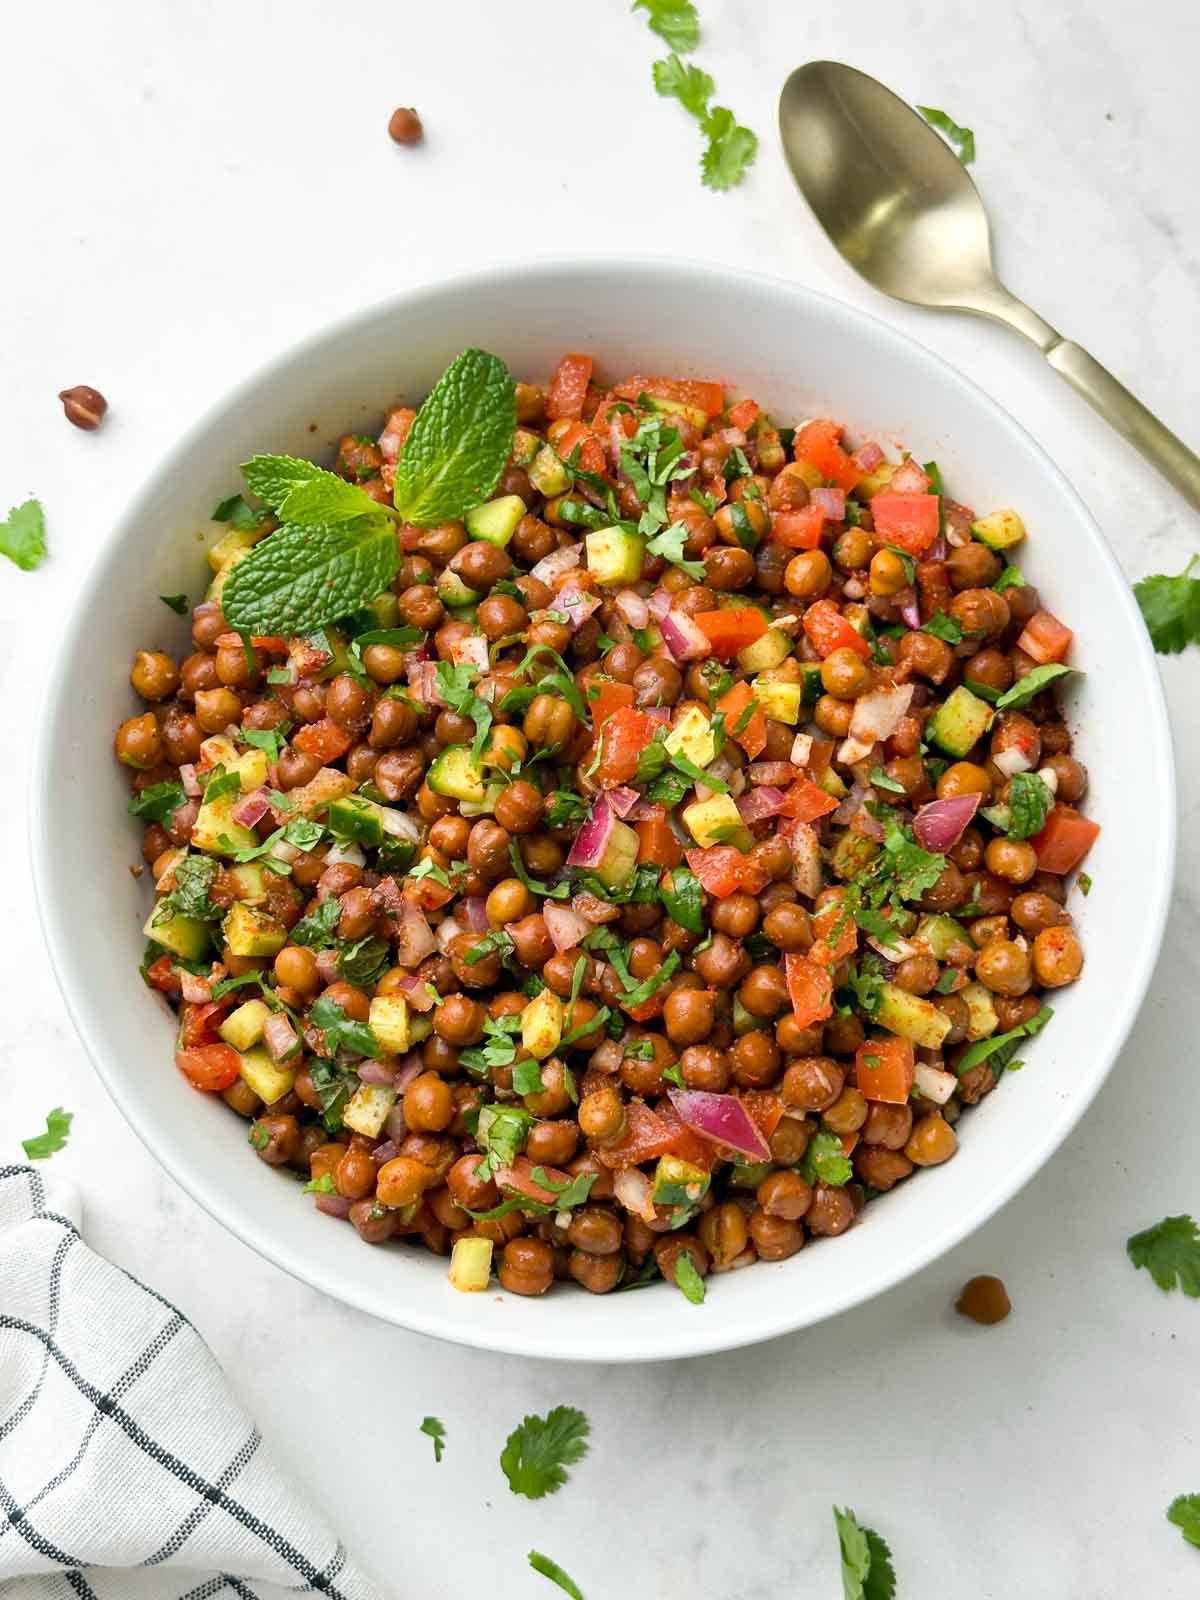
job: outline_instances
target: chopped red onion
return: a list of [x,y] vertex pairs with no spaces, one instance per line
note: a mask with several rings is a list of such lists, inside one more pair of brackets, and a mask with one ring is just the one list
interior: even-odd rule
[[573,582],[563,585],[556,595],[554,601],[554,607],[566,613],[572,630],[577,630],[602,604],[600,597],[582,589]]
[[855,701],[849,731],[850,738],[864,744],[885,740],[893,734],[909,707],[913,693],[913,685],[909,683],[878,688],[860,697]]
[[612,808],[620,819],[625,819],[633,808],[642,798],[638,791],[628,786],[623,785],[607,791],[607,798]]
[[445,702],[438,688],[437,679],[437,663],[432,661],[411,662],[407,670],[407,677],[410,689],[415,698],[423,705],[444,706]]
[[212,997],[210,980],[206,977],[193,974],[181,969],[179,975],[183,1000],[191,1004],[205,1004],[211,1002]]
[[486,673],[489,667],[488,644],[487,638],[481,633],[468,635],[451,643],[450,648],[451,659],[454,663],[475,665],[481,673]]
[[438,949],[436,938],[426,918],[418,908],[406,899],[395,936],[397,964],[408,969],[414,968]]
[[861,601],[868,592],[860,579],[850,577],[842,584],[843,597],[856,601]]
[[443,954],[447,954],[453,941],[466,931],[461,923],[457,921],[455,917],[448,915],[439,923],[434,931],[437,949]]
[[425,1013],[433,1009],[437,1002],[435,994],[430,992],[430,985],[424,980],[412,974],[398,981],[397,987],[411,1010],[421,1013]]
[[380,822],[384,832],[394,837],[416,843],[420,841],[421,829],[416,819],[399,809],[388,806],[380,806]]
[[863,809],[867,791],[861,783],[855,782],[849,792],[830,815],[831,821],[836,825],[843,826],[849,823]]
[[926,1062],[917,1061],[914,1070],[914,1087],[926,1098],[940,1105],[946,1103],[958,1087],[958,1080],[955,1075],[939,1069]]
[[822,512],[825,520],[835,522],[843,520],[845,515],[845,492],[842,488],[826,487],[819,487],[810,490],[810,503],[818,507]]
[[712,646],[708,637],[691,616],[671,609],[660,620],[660,627],[667,647],[677,662],[697,659],[712,655]]
[[588,1058],[588,1067],[593,1070],[608,1074],[616,1073],[620,1069],[624,1056],[625,1046],[621,1041],[605,1039]]
[[606,794],[602,794],[594,801],[590,814],[580,827],[567,858],[567,865],[595,869],[601,862],[616,820]]
[[954,847],[971,821],[980,802],[980,794],[972,793],[933,801],[921,807],[913,818],[913,832],[918,843],[926,850],[937,853],[944,853]]
[[894,493],[921,494],[928,492],[930,481],[928,477],[916,461],[909,458],[896,469],[888,485],[889,491]]
[[737,798],[736,803],[739,814],[745,823],[751,824],[778,815],[782,811],[785,800],[783,790],[772,786],[762,786],[749,790]]
[[321,1192],[314,1195],[316,1208],[326,1214],[342,1220],[348,1219],[352,1203],[350,1198],[338,1194]]
[[948,553],[948,544],[944,536],[939,535],[930,548],[925,558],[929,561],[943,561],[947,559]]
[[554,587],[554,579],[580,564],[584,547],[576,542],[558,548],[539,561],[531,570],[530,575],[551,587]]
[[673,596],[669,590],[659,588],[654,590],[646,603],[649,615],[656,620],[660,620],[671,608]]
[[409,1131],[404,1113],[402,1101],[397,1101],[388,1113],[383,1126],[383,1131],[388,1139],[398,1143],[404,1139]]
[[263,1026],[263,1037],[268,1053],[275,1062],[281,1062],[295,1051],[300,1042],[297,1034],[289,1018],[281,1013],[274,1013],[266,1019]]
[[294,862],[302,852],[299,847],[284,839],[277,839],[271,847],[269,854],[272,859],[278,860],[288,865]]
[[744,430],[734,427],[728,427],[715,432],[714,437],[725,443],[735,447],[744,447],[747,443],[747,436]]
[[755,1160],[769,1159],[770,1153],[766,1140],[740,1100],[735,1095],[673,1088],[668,1089],[669,1098],[684,1123],[710,1141],[732,1149]]
[[394,1086],[395,1071],[383,1061],[377,1060],[365,1060],[357,1067],[357,1075],[363,1083],[379,1086]]
[[752,786],[777,786],[791,783],[798,774],[798,767],[789,761],[752,762],[745,770]]
[[649,613],[647,601],[633,589],[625,589],[616,594],[613,602],[618,612],[633,629],[644,629],[649,621]]
[[[589,891],[584,890],[574,895],[571,900],[571,909],[593,925],[601,925],[618,919],[621,913],[619,907],[601,899]],[[654,808],[660,812],[662,808]]]
[[805,732],[799,732],[794,736],[790,757],[792,763],[798,767],[805,767],[811,758],[813,743],[813,735]]
[[394,1137],[389,1137],[374,1147],[371,1153],[371,1158],[378,1167],[393,1159],[399,1154],[400,1142]]
[[338,951],[331,949],[326,949],[316,952],[316,962],[318,973],[323,985],[327,986],[338,979],[337,965]]
[[366,863],[366,858],[362,847],[353,841],[345,844],[337,843],[330,847],[324,859],[326,867],[341,864],[345,864],[358,867],[364,867]]
[[549,935],[559,953],[575,948],[592,930],[592,924],[575,910],[548,900],[542,906],[542,913]]
[[1026,751],[1018,746],[1012,746],[992,756],[992,762],[1007,779],[1017,774],[1032,770],[1033,763]]
[[650,1181],[646,1174],[636,1167],[630,1166],[622,1169],[613,1176],[614,1195],[625,1209],[648,1223],[653,1222],[656,1216]]
[[859,447],[854,453],[853,459],[861,474],[865,475],[871,472],[885,460],[885,453],[876,441],[868,441]]
[[486,933],[489,926],[485,898],[481,896],[466,896],[460,900],[458,909],[468,931],[475,933]]
[[921,625],[921,619],[918,600],[915,588],[910,585],[893,597],[893,603],[899,612],[901,618],[909,629],[919,629]]
[[652,706],[642,708],[645,715],[653,721],[665,723],[669,723],[671,719],[671,708],[666,706]]
[[242,826],[253,828],[271,811],[271,802],[268,790],[264,787],[260,787],[236,802],[231,813],[233,820]]
[[197,776],[195,764],[186,763],[179,766],[179,776],[186,796],[190,798],[199,797],[203,792]]
[[424,1071],[424,1063],[421,1050],[415,1048],[402,1057],[395,1068],[394,1083],[398,1093],[402,1091]]

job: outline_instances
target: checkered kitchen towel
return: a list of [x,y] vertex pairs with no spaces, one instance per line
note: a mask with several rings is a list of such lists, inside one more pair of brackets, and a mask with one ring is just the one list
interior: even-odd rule
[[276,1465],[200,1336],[176,1308],[89,1249],[78,1232],[79,1203],[68,1188],[28,1166],[0,1167],[0,1598],[11,1600],[241,1600],[319,1594],[334,1600],[382,1600],[382,1592],[354,1565],[343,1547]]

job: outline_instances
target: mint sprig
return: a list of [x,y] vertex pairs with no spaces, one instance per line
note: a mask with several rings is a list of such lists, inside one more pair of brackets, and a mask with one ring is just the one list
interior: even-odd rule
[[444,372],[420,409],[405,440],[396,468],[393,500],[403,520],[427,527],[458,518],[490,494],[504,469],[516,423],[514,382],[503,362],[487,352],[474,348],[464,351]]
[[305,634],[350,612],[387,587],[397,571],[398,556],[394,524],[389,515],[376,509],[376,513],[326,527],[283,526],[256,546],[251,555],[232,569],[222,597],[225,615],[231,627],[240,632],[275,634]]

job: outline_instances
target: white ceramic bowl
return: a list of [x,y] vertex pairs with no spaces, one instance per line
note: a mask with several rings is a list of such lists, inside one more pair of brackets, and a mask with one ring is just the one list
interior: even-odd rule
[[[108,540],[68,628],[49,687],[31,799],[38,899],[53,961],[74,1021],[114,1099],[155,1156],[215,1217],[276,1264],[351,1305],[409,1328],[475,1346],[559,1359],[642,1360],[715,1352],[802,1327],[868,1299],[935,1258],[988,1218],[1051,1156],[1097,1092],[1125,1038],[1146,990],[1164,926],[1173,861],[1174,785],[1167,721],[1153,656],[1128,585],[1086,508],[1036,442],[981,390],[916,344],[852,309],[787,284],[692,263],[522,264],[413,292],[339,323],[243,386],[193,429],[137,497]],[[238,486],[236,465],[258,450],[307,454],[318,441],[373,422],[397,398],[417,402],[450,358],[470,344],[500,353],[517,375],[543,381],[564,349],[594,351],[601,374],[663,371],[723,379],[789,420],[830,413],[859,435],[910,446],[920,459],[937,458],[949,489],[979,509],[1019,507],[1032,536],[1019,555],[1026,573],[1077,633],[1074,660],[1087,671],[1068,698],[1092,784],[1087,809],[1104,827],[1087,865],[1095,883],[1090,899],[1072,898],[1087,955],[1083,981],[1056,997],[1053,1023],[1024,1053],[1029,1065],[963,1119],[957,1158],[882,1198],[848,1236],[811,1245],[793,1259],[713,1280],[702,1310],[668,1287],[598,1298],[562,1286],[537,1303],[498,1293],[464,1296],[448,1286],[445,1261],[416,1248],[367,1248],[248,1152],[242,1124],[217,1100],[195,1094],[172,1067],[172,1024],[137,975],[149,889],[127,871],[138,854],[137,826],[126,816],[127,780],[110,753],[114,726],[137,708],[126,678],[133,648],[157,642],[183,650],[187,625],[164,612],[158,594],[199,591],[203,568],[196,536],[216,500]]]

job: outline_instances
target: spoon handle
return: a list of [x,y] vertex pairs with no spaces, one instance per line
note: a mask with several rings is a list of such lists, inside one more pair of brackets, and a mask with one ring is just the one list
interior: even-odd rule
[[1078,344],[1063,339],[1044,351],[1047,361],[1062,376],[1180,492],[1194,508],[1200,509],[1200,458],[1173,433],[1106,369]]

